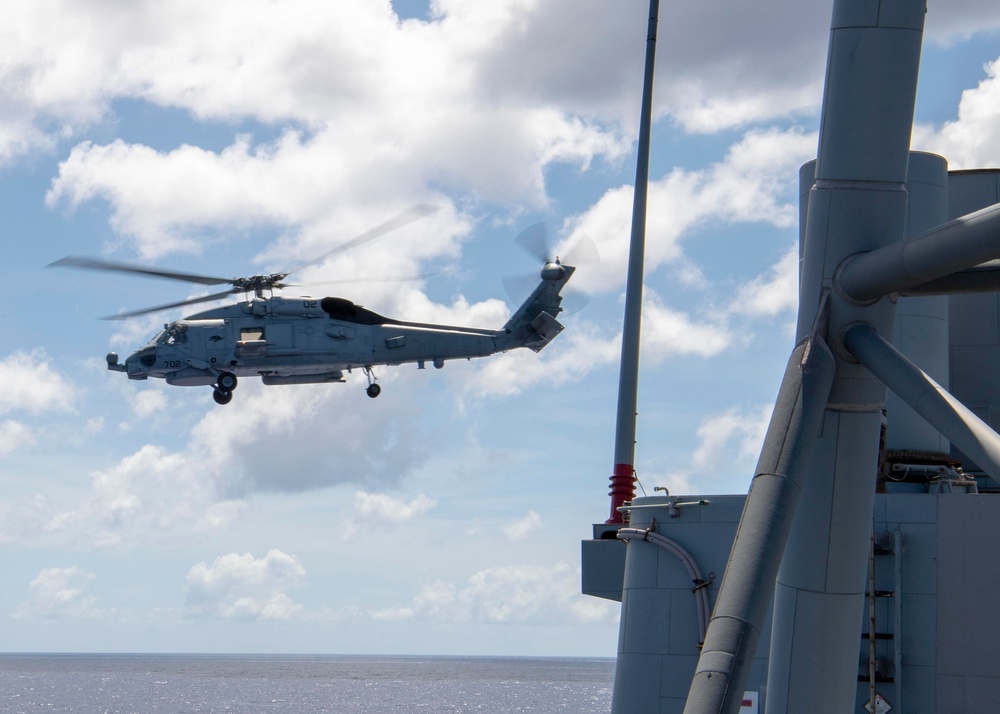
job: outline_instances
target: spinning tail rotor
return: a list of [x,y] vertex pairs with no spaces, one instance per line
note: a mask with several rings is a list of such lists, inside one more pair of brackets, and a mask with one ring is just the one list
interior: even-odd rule
[[[541,278],[545,280],[559,280],[568,266],[578,267],[597,264],[601,261],[597,247],[588,236],[581,234],[573,241],[566,245],[561,257],[557,252],[549,237],[546,224],[542,222],[530,226],[519,234],[514,241],[519,247],[542,264]],[[539,273],[534,272],[526,274],[503,277],[504,288],[511,302],[518,304],[537,284]],[[563,312],[572,313],[583,309],[589,301],[589,297],[583,292],[570,289],[565,296],[566,306],[562,308]]]

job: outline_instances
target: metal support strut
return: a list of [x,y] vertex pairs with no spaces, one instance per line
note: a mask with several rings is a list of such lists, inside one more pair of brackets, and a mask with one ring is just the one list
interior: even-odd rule
[[371,398],[376,398],[381,392],[381,387],[376,383],[377,379],[374,373],[373,368],[369,365],[362,368],[368,382],[368,386],[366,390],[367,395]]

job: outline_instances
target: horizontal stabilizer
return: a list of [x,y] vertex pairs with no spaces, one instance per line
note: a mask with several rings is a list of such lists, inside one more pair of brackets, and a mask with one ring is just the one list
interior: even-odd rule
[[543,311],[532,321],[530,325],[533,332],[537,335],[537,339],[526,342],[525,346],[537,352],[543,348],[563,330],[564,326],[548,313]]
[[510,318],[496,339],[497,351],[503,351],[518,347],[527,347],[537,352],[543,348],[563,330],[563,326],[555,318],[561,311],[562,298],[560,292],[575,270],[573,266],[565,266],[553,261],[543,269],[540,282],[528,298]]

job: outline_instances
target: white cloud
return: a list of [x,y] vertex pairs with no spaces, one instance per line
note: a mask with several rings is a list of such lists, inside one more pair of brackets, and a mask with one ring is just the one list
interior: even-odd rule
[[13,617],[37,617],[50,618],[73,617],[98,617],[102,614],[95,606],[95,597],[87,592],[96,579],[96,574],[75,566],[65,568],[55,567],[43,569],[29,584],[30,598],[15,611]]
[[[237,389],[238,408],[213,406],[209,390],[179,394],[176,407],[206,412],[187,429],[187,443],[173,449],[152,443],[141,446],[112,467],[91,471],[89,493],[70,505],[47,500],[31,509],[11,508],[0,519],[0,526],[8,540],[43,538],[54,543],[84,543],[98,547],[131,548],[141,544],[226,527],[246,509],[248,496],[265,492],[297,492],[348,483],[370,487],[395,485],[426,462],[430,455],[419,418],[420,405],[402,395],[394,409],[380,409],[364,396],[360,386],[266,387],[247,379]],[[418,517],[435,504],[423,494],[407,501],[367,491],[358,496],[359,517],[367,524],[382,519],[406,520]],[[31,433],[17,427],[7,427],[7,441],[12,447],[30,438]],[[395,375],[385,374],[383,384],[391,382]],[[408,389],[403,382],[392,388]],[[186,432],[175,430],[183,441]],[[356,408],[358,398],[366,409]]]
[[382,527],[388,524],[395,524],[404,523],[425,514],[438,503],[433,498],[429,498],[422,493],[409,502],[401,498],[395,498],[384,493],[367,493],[359,490],[354,496],[354,506],[351,510],[351,518],[357,518],[367,524],[372,524]]
[[797,245],[793,245],[769,271],[767,276],[759,276],[740,287],[730,309],[733,313],[750,316],[773,316],[783,312],[796,310],[798,303],[799,257]]
[[13,420],[0,421],[0,455],[10,453],[22,448],[31,446],[37,443],[37,438],[31,428],[21,422]]
[[[428,453],[419,422],[420,405],[399,398],[390,411],[364,398],[360,409],[356,401],[363,392],[355,382],[345,385],[265,387],[251,380],[244,380],[234,395],[234,404],[224,409],[210,409],[192,429],[187,451],[203,473],[202,479],[213,480],[221,494],[241,495],[261,491],[294,492],[344,483],[393,485],[427,460]],[[384,388],[398,377],[394,372],[381,373]],[[331,434],[336,435],[335,448],[331,447]],[[397,383],[393,389],[406,388]]]
[[43,350],[35,350],[31,352],[18,351],[0,361],[0,414],[18,410],[30,412],[36,414],[53,411],[66,411],[72,406],[76,392],[75,386],[66,378],[57,372],[51,364],[49,358]]
[[571,330],[567,330],[541,353],[534,353],[528,350],[517,350],[500,355],[496,355],[476,365],[477,369],[465,374],[460,394],[478,396],[519,394],[533,386],[544,382],[551,386],[558,386],[576,381],[593,370],[614,363],[620,353],[620,338],[603,336],[592,324],[579,323]]
[[[146,259],[177,251],[199,251],[206,242],[206,228],[238,229],[257,224],[296,234],[342,221],[330,204],[358,205],[386,195],[397,201],[424,199],[427,184],[456,188],[487,201],[539,206],[545,205],[544,168],[556,161],[586,166],[594,157],[623,157],[629,148],[616,124],[598,124],[553,99],[602,115],[591,80],[600,81],[622,100],[622,73],[641,57],[641,41],[627,59],[608,35],[609,28],[641,37],[644,14],[637,6],[622,12],[591,3],[571,10],[595,20],[586,30],[603,41],[573,55],[593,68],[586,90],[551,91],[580,75],[578,63],[553,62],[551,40],[579,42],[560,31],[568,8],[528,3],[516,9],[511,3],[485,15],[463,4],[439,8],[441,22],[396,24],[384,9],[355,3],[322,14],[311,8],[309,30],[299,25],[294,6],[275,17],[269,5],[241,6],[239,23],[212,21],[226,3],[210,8],[132,12],[132,21],[147,29],[144,43],[135,46],[125,37],[127,62],[109,53],[106,62],[123,64],[108,86],[93,93],[137,92],[162,104],[186,106],[201,116],[250,115],[266,121],[307,122],[310,132],[290,128],[276,141],[257,145],[246,135],[218,153],[187,145],[165,152],[118,140],[103,146],[83,142],[64,160],[49,196],[50,206],[62,202],[72,208],[99,198],[110,203],[115,229],[135,241]],[[751,132],[712,175],[677,170],[651,188],[651,206],[664,208],[665,217],[650,216],[651,262],[677,257],[672,245],[687,224],[703,219],[688,193],[696,191],[731,220],[772,220],[773,202],[760,194],[760,183],[781,174],[786,159],[799,162],[793,131],[773,141],[776,132]],[[752,98],[783,114],[788,105],[746,82],[733,82]],[[544,42],[545,63],[531,62],[518,35],[528,42]],[[631,187],[624,187],[606,200],[630,204]],[[609,222],[593,218],[591,234],[604,236]],[[500,25],[469,35],[468,27],[482,27],[487,15]],[[627,235],[628,218],[614,222],[618,241]],[[245,36],[259,36],[254,53],[245,53]],[[739,164],[755,147],[761,150],[750,167]],[[733,91],[718,91],[719,101],[729,102]],[[307,41],[319,27],[329,27],[328,33]],[[719,191],[706,195],[705,183],[718,185]],[[476,69],[498,81],[485,84]],[[632,111],[614,110],[615,122]],[[764,68],[757,62],[751,74],[760,77]],[[226,25],[232,35],[208,30]],[[722,116],[713,104],[705,111]],[[710,20],[695,13],[691,21]]]
[[773,404],[761,404],[754,406],[732,407],[704,418],[695,431],[696,444],[683,467],[663,471],[645,470],[640,476],[649,494],[655,486],[666,486],[672,494],[745,493],[749,487],[773,409]]
[[134,397],[132,400],[132,408],[137,417],[143,418],[151,416],[164,411],[168,402],[166,394],[162,389],[145,389],[134,391]]
[[692,466],[697,470],[703,472],[715,471],[727,461],[743,460],[756,457],[759,453],[770,418],[773,405],[768,404],[749,409],[742,410],[732,408],[704,420],[697,430],[699,444],[692,455]]
[[[545,206],[544,168],[556,161],[586,166],[597,156],[622,157],[630,145],[618,131],[533,98],[499,102],[481,92],[481,83],[467,67],[481,61],[503,27],[467,34],[466,20],[480,27],[464,6],[453,8],[454,17],[432,26],[415,22],[398,25],[383,5],[354,2],[322,7],[288,4],[278,14],[269,3],[241,3],[237,21],[221,6],[131,11],[142,44],[123,40],[118,57],[97,45],[92,49],[121,67],[108,69],[107,86],[92,89],[93,95],[138,95],[166,106],[184,106],[200,117],[248,116],[288,127],[278,140],[257,145],[246,135],[218,153],[187,145],[165,152],[118,140],[102,146],[84,141],[64,161],[47,200],[73,208],[97,198],[110,203],[115,230],[133,240],[146,259],[177,251],[198,251],[206,240],[205,227],[238,229],[257,224],[294,232],[331,227],[344,220],[331,206],[362,205],[376,201],[426,200],[426,185],[451,187],[492,202]],[[501,12],[499,20],[516,26],[524,20],[517,12]],[[257,37],[253,52],[246,52],[247,37]]]
[[[325,127],[345,136],[344,146],[368,146],[377,162],[412,137],[422,138],[421,162],[437,157],[438,175],[492,184],[495,190],[537,190],[542,178],[538,169],[511,171],[518,159],[542,144],[540,155],[585,162],[595,154],[620,152],[620,129],[599,129],[600,124],[634,130],[643,60],[646,2],[639,0],[612,5],[596,0],[494,1],[486,8],[467,2],[436,2],[429,22],[398,22],[388,2],[290,0],[279,7],[263,0],[157,4],[135,3],[113,8],[64,0],[6,3],[0,15],[0,40],[9,59],[0,70],[6,101],[0,121],[0,161],[34,149],[51,150],[54,141],[102,118],[118,97],[137,97],[161,106],[181,108],[204,120],[232,121],[248,116],[264,123]],[[724,23],[711,5],[666,6],[660,11],[656,114],[668,112],[690,131],[711,131],[816,110],[819,101],[830,11],[822,4],[777,0],[760,7],[730,6]],[[983,0],[955,0],[945,12],[928,12],[928,34],[941,42],[998,26],[995,9]],[[470,150],[493,163],[475,162],[491,170],[474,172],[453,158]],[[476,134],[499,137],[507,150],[493,151]],[[390,142],[364,140],[390,136]]]
[[71,537],[73,543],[102,547],[135,547],[144,539],[166,537],[180,530],[187,532],[222,527],[241,511],[244,505],[220,494],[220,484],[203,467],[196,456],[172,453],[160,446],[145,445],[110,469],[92,472],[89,493],[78,503],[69,508],[45,501],[27,513],[15,513],[7,516],[5,525],[8,532],[36,538],[44,536],[59,542]]
[[[462,396],[511,395],[521,393],[540,383],[557,386],[578,381],[593,371],[617,365],[621,354],[621,332],[610,334],[585,321],[575,323],[541,353],[519,350],[493,357],[480,363],[475,371],[463,380]],[[716,318],[705,320],[667,307],[654,291],[647,288],[644,292],[641,357],[644,363],[658,364],[672,357],[692,355],[711,358],[720,354],[734,344],[726,323]]]
[[652,364],[662,363],[665,358],[681,355],[695,355],[707,358],[717,356],[732,345],[732,337],[726,325],[718,322],[697,322],[690,315],[671,309],[663,304],[661,299],[652,290],[647,290],[644,295],[642,331],[641,338],[641,359]]
[[523,565],[489,568],[475,573],[461,586],[444,581],[438,581],[424,586],[408,606],[375,611],[372,615],[378,619],[419,619],[456,622],[476,621],[497,624],[535,624],[590,623],[613,620],[616,609],[611,603],[584,596],[579,592],[579,568],[560,561],[552,566]]
[[733,407],[703,419],[696,432],[698,442],[691,454],[689,465],[683,469],[652,477],[655,484],[668,486],[674,493],[715,493],[745,492],[753,476],[753,470],[761,448],[773,408],[772,403],[749,407]]
[[307,573],[296,557],[271,548],[263,558],[258,559],[249,553],[241,555],[233,553],[217,557],[211,565],[201,562],[191,568],[187,576],[185,590],[185,609],[190,616],[250,621],[259,620],[287,620],[296,617],[303,607],[292,600],[285,591],[299,586]]
[[946,45],[962,40],[968,39],[979,33],[988,34],[1000,27],[1000,16],[991,0],[950,0],[946,3],[938,2],[928,3],[927,14],[925,21],[925,43],[930,42]]
[[[764,223],[783,228],[794,226],[798,218],[796,177],[799,165],[816,156],[817,136],[796,128],[784,129],[751,130],[729,148],[723,161],[698,170],[674,168],[665,176],[649,183],[645,260],[647,275],[663,265],[680,263],[679,267],[690,270],[683,260],[682,241],[709,223]],[[633,186],[624,186],[609,191],[587,211],[572,222],[571,240],[576,240],[580,232],[596,241],[602,262],[574,276],[574,283],[589,292],[602,292],[620,287],[627,272],[633,193]]]
[[538,513],[533,510],[529,510],[523,517],[505,523],[501,525],[501,531],[508,541],[514,542],[537,536],[538,532],[544,527],[541,518]]
[[984,66],[987,76],[976,87],[963,91],[958,110],[958,118],[944,124],[938,131],[927,125],[915,127],[913,138],[913,149],[933,152],[943,155],[949,161],[949,169],[967,169],[1000,165],[1000,115],[996,109],[1000,102],[1000,58]]

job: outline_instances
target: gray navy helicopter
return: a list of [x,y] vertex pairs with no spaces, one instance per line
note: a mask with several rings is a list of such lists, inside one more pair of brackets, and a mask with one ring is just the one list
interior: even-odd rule
[[[122,319],[244,293],[246,301],[201,312],[166,324],[160,333],[121,362],[115,352],[107,354],[107,369],[124,373],[132,380],[159,378],[174,386],[212,386],[215,402],[228,405],[241,377],[260,377],[265,385],[309,384],[345,382],[344,373],[360,368],[368,380],[367,395],[375,399],[381,392],[373,367],[415,363],[422,370],[428,362],[440,370],[448,360],[484,357],[522,347],[538,352],[564,329],[555,317],[562,311],[560,292],[576,269],[546,255],[538,284],[503,327],[497,330],[406,321],[385,317],[341,297],[285,297],[272,294],[278,289],[294,286],[284,282],[289,275],[372,240],[430,213],[434,208],[417,206],[311,261],[286,272],[237,278],[213,277],[74,256],[58,260],[50,265],[128,273],[207,285],[230,285],[225,291],[140,310],[117,314],[106,319]],[[521,235],[539,234],[541,223]],[[519,241],[540,255],[538,248]]]

